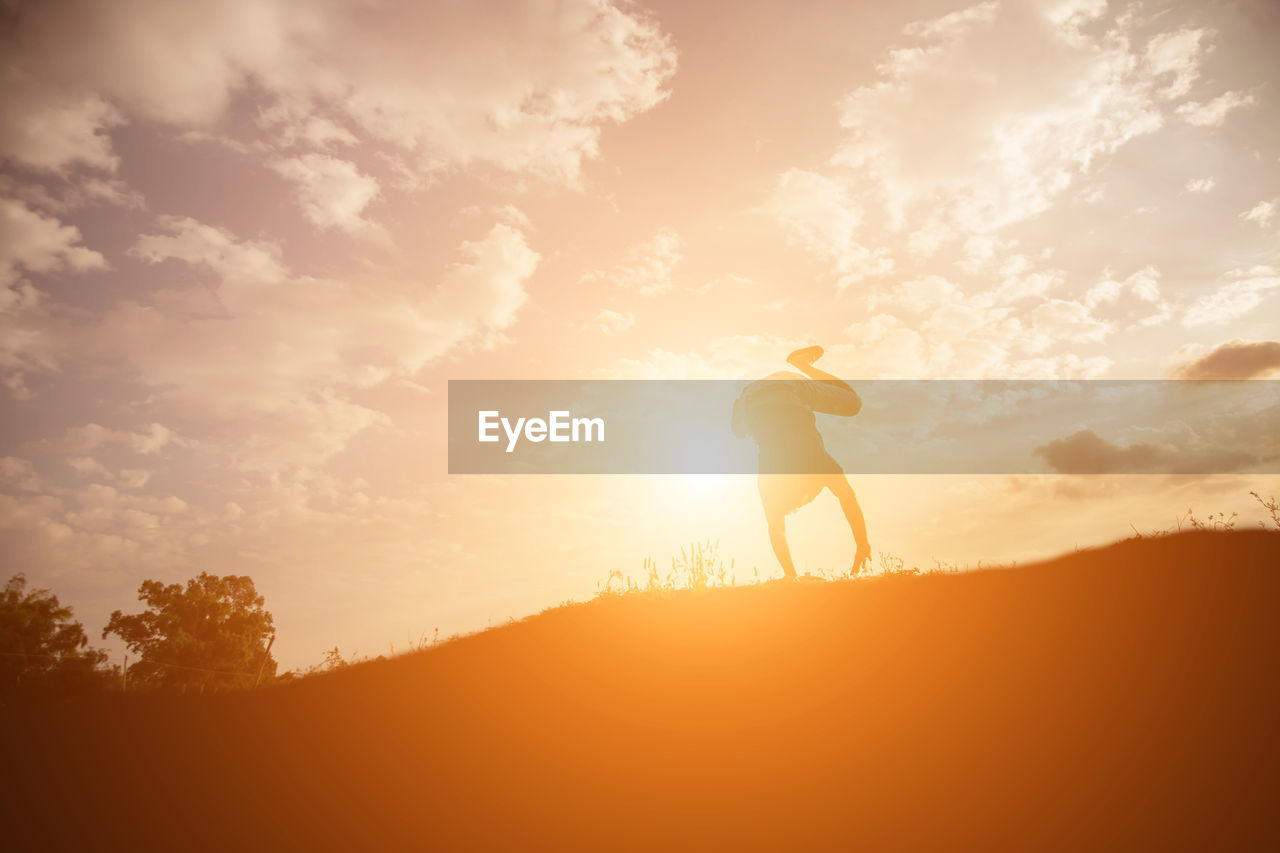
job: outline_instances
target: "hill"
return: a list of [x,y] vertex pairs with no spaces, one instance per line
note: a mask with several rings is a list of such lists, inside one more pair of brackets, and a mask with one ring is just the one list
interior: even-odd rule
[[1280,788],[1280,627],[1280,535],[1258,531],[1141,538],[1014,569],[818,584],[774,584],[701,592],[626,595],[561,608],[428,650],[250,694],[103,698],[88,704],[10,708],[4,711],[6,768],[18,817],[5,825],[41,849],[75,846],[181,849],[756,849],[1273,847],[1280,838],[1274,795]]

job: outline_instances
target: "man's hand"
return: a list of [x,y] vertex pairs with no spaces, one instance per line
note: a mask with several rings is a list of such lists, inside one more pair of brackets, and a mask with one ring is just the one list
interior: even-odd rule
[[852,569],[852,574],[856,575],[869,568],[871,551],[871,546],[867,543],[862,543],[858,545]]

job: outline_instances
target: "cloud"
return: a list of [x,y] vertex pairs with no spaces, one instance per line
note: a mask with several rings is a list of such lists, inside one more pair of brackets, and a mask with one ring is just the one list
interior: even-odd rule
[[611,270],[600,270],[589,272],[581,278],[585,282],[610,281],[619,287],[638,292],[641,296],[657,296],[668,292],[675,288],[674,270],[682,259],[680,234],[670,228],[661,228],[652,237],[629,249],[619,264]]
[[6,58],[6,108],[0,115],[0,154],[31,168],[62,171],[77,164],[111,171],[119,162],[108,141],[111,127],[136,118],[178,127],[216,131],[237,97],[257,99],[267,142],[283,146],[305,144],[320,148],[362,140],[398,149],[413,172],[428,175],[474,163],[575,182],[583,160],[595,156],[602,125],[624,121],[662,102],[677,59],[671,43],[652,20],[632,7],[588,0],[554,4],[512,2],[498,16],[467,4],[369,4],[347,0],[192,0],[179,6],[159,0],[122,0],[109,4],[80,0],[62,4],[32,4],[23,9]]
[[[682,352],[653,347],[639,356],[622,358],[615,364],[600,368],[599,375],[611,378],[677,379],[740,379],[764,376],[779,369],[780,360],[789,352],[802,346],[805,342],[775,335],[726,335],[707,341],[694,350]],[[829,348],[828,359],[835,360]]]
[[1086,293],[1085,302],[1090,307],[1117,302],[1123,293],[1129,292],[1142,301],[1155,302],[1160,298],[1159,283],[1160,273],[1153,266],[1147,266],[1122,281],[1114,279],[1109,269],[1104,277]]
[[[1081,257],[1071,251],[1055,264],[1046,263],[1061,246],[1051,233],[1040,247],[1020,245],[1038,237],[1030,221],[1052,212],[1069,229],[1087,229],[1065,205],[1103,198],[1105,177],[1095,177],[1124,145],[1162,129],[1201,78],[1202,57],[1213,47],[1213,30],[1170,27],[1161,20],[1142,21],[1125,11],[1110,15],[1104,2],[980,3],[944,16],[911,24],[884,54],[872,79],[852,89],[836,104],[843,135],[826,167],[783,170],[760,209],[772,216],[787,242],[827,261],[841,291],[861,283],[851,308],[866,313],[846,331],[862,348],[849,356],[865,376],[1066,378],[1104,376],[1113,359],[1092,351],[1121,330],[1162,325],[1175,316],[1175,303],[1162,294],[1160,270],[1149,264],[1122,278],[1107,271],[1094,284],[1082,283]],[[1197,108],[1228,111],[1240,99],[1228,96]],[[1206,304],[1188,314],[1193,323],[1215,310]],[[1205,192],[1213,183],[1207,178],[1190,188]],[[1068,192],[1085,178],[1093,179],[1081,192]],[[947,270],[969,277],[952,280]],[[893,273],[898,283],[880,282]]]
[[878,79],[849,93],[840,104],[840,120],[848,135],[833,161],[854,171],[854,185],[864,185],[882,201],[894,228],[928,227],[938,233],[981,234],[1035,216],[1102,157],[1161,126],[1161,102],[1197,79],[1202,31],[1184,31],[1156,36],[1142,53],[1134,49],[1129,23],[1123,19],[1095,34],[1086,34],[1078,26],[1097,12],[1096,5],[1069,7],[1035,4],[994,7],[985,4],[970,10],[964,28],[944,23],[953,16],[913,27],[912,34],[932,36],[921,46],[892,48],[878,69]]
[[1044,337],[1046,348],[1051,341],[1065,341],[1077,343],[1100,341],[1112,331],[1110,325],[1094,316],[1088,306],[1073,300],[1050,299],[1037,306],[1031,313],[1033,332]]
[[473,333],[476,328],[497,333],[514,325],[517,313],[528,299],[524,283],[537,267],[540,255],[528,248],[522,233],[509,225],[496,224],[482,240],[463,242],[457,252],[465,259],[450,266],[435,294],[427,300],[427,310],[431,315],[441,314],[450,321],[450,331],[464,335]]
[[1259,266],[1246,270],[1234,270],[1227,274],[1228,283],[1220,287],[1212,293],[1203,295],[1194,301],[1184,314],[1182,320],[1183,326],[1192,327],[1211,325],[1221,325],[1248,313],[1258,306],[1269,292],[1280,287],[1280,279],[1273,268],[1266,266]]
[[1197,380],[1238,380],[1260,378],[1280,370],[1280,341],[1249,341],[1234,339],[1216,347],[1208,353],[1178,366],[1175,371],[1177,378]]
[[864,216],[861,206],[853,202],[850,190],[834,180],[814,172],[798,169],[791,169],[779,176],[770,197],[763,207],[781,226],[789,242],[811,252],[829,257],[841,291],[869,276],[882,276],[894,270],[894,262],[885,249],[870,250],[854,238]]
[[1204,52],[1203,42],[1208,33],[1202,29],[1183,28],[1176,31],[1158,34],[1150,40],[1145,51],[1146,66],[1161,85],[1158,93],[1162,98],[1172,99],[1186,95],[1199,76],[1201,59]]
[[983,3],[947,14],[939,18],[910,23],[901,31],[907,35],[941,39],[953,39],[962,35],[971,28],[991,25],[995,18],[1001,3],[992,1]]
[[1110,333],[1112,326],[1094,317],[1086,307],[1076,302],[1053,299],[1043,300],[1023,316],[1017,316],[1012,308],[997,303],[991,293],[970,294],[937,276],[911,282],[893,294],[896,304],[910,305],[924,316],[909,324],[893,314],[881,313],[846,328],[846,335],[851,342],[841,357],[853,362],[862,375],[891,378],[1093,378],[1109,369],[1112,360],[1104,357],[1082,358],[1073,354],[1046,356],[1049,346],[1063,342],[1095,342]]
[[1127,326],[1152,326],[1160,324],[1171,318],[1173,309],[1162,297],[1160,286],[1161,272],[1153,266],[1148,265],[1122,280],[1116,278],[1110,269],[1104,271],[1103,277],[1085,293],[1083,303],[1097,315],[1111,321]]
[[[1129,142],[1158,131],[1181,105],[1187,118],[1199,120],[1243,104],[1249,97],[1230,92],[1190,107],[1181,103],[1201,79],[1201,63],[1216,34],[1207,28],[1174,28],[1154,31],[1130,12],[1109,13],[1105,1],[979,3],[937,18],[911,23],[883,54],[873,79],[852,89],[836,104],[843,137],[826,167],[782,171],[764,207],[776,219],[788,241],[830,261],[840,288],[892,272],[935,272],[923,262],[941,253],[969,275],[992,271],[1017,257],[999,232],[1047,213],[1084,177],[1093,175]],[[1001,271],[1000,300],[1039,300],[1065,283],[1059,270],[1032,271],[1030,259],[1022,257],[1026,269]],[[1096,183],[1083,194],[1101,199],[1104,187]]]
[[597,329],[607,334],[611,334],[627,330],[635,325],[635,317],[633,313],[621,313],[607,308],[601,310],[595,319],[594,324]]
[[459,211],[461,216],[469,218],[483,218],[508,225],[519,231],[528,232],[535,230],[532,221],[520,208],[510,203],[486,205],[475,204],[466,206]]
[[[869,320],[852,324],[845,329],[852,343],[848,355],[866,375],[882,377],[931,378],[1092,378],[1104,374],[1113,364],[1106,356],[1081,356],[1071,352],[1048,354],[1052,347],[1099,343],[1130,322],[1129,311],[1106,303],[1119,300],[1118,292],[1107,299],[1066,299],[1052,294],[1063,284],[1062,271],[1032,269],[1017,256],[998,265],[1010,274],[995,287],[965,286],[935,273],[918,276],[877,294],[868,310],[877,311]],[[1116,286],[1145,292],[1158,274],[1148,268]]]
[[[1124,430],[1139,439],[1123,444],[1104,439],[1091,429],[1081,429],[1064,438],[1052,440],[1032,451],[1055,471],[1064,474],[1134,474],[1138,473],[1217,474],[1244,470],[1262,463],[1268,469],[1280,453],[1280,444],[1275,437],[1275,428],[1280,417],[1280,405],[1276,405],[1273,398],[1269,401],[1262,398],[1252,410],[1209,412],[1194,430],[1182,419],[1175,419],[1164,429],[1130,428]],[[1177,405],[1188,405],[1188,399],[1170,401]]]
[[1178,106],[1176,112],[1190,124],[1202,127],[1214,127],[1221,126],[1230,112],[1237,108],[1255,103],[1255,97],[1234,91],[1228,91],[1206,102],[1188,102]]
[[41,483],[34,466],[30,460],[10,456],[0,457],[0,483],[4,484],[7,489],[14,489],[26,492],[37,491],[41,490]]
[[1250,209],[1241,213],[1240,220],[1253,222],[1262,228],[1267,228],[1274,219],[1277,201],[1274,200],[1260,202]]
[[1207,193],[1211,191],[1217,183],[1213,177],[1206,177],[1204,178],[1189,179],[1185,187],[1188,192],[1195,193]]
[[69,457],[65,460],[67,465],[82,475],[94,477],[101,479],[111,479],[111,472],[104,465],[91,457]]
[[[999,5],[983,3],[940,18],[911,24],[884,54],[873,79],[851,90],[837,105],[843,136],[827,167],[782,171],[765,204],[789,242],[829,261],[842,289],[865,280],[851,307],[869,318],[848,326],[848,335],[868,348],[851,356],[871,375],[947,377],[1054,377],[1103,375],[1114,363],[1094,351],[1121,330],[1155,326],[1173,319],[1176,303],[1162,293],[1161,272],[1151,263],[1119,276],[1108,270],[1090,284],[1077,252],[1049,264],[1060,241],[1040,230],[1041,247],[1022,245],[1038,238],[1031,221],[1051,211],[1071,230],[1093,228],[1074,220],[1082,194],[1067,192],[1088,176],[1085,192],[1101,198],[1104,177],[1093,177],[1127,144],[1161,129],[1201,78],[1201,64],[1216,35],[1210,29],[1178,28],[1123,12],[1111,15],[1100,2],[1033,2]],[[898,283],[874,281],[892,271]]]
[[97,174],[78,174],[46,178],[42,181],[31,181],[15,174],[0,173],[0,196],[22,202],[36,210],[61,216],[74,213],[84,208],[103,204],[135,209],[145,209],[144,198],[140,193],[130,188],[116,176]]
[[271,167],[284,177],[297,185],[301,204],[306,218],[321,229],[336,229],[355,235],[386,235],[375,224],[362,217],[363,210],[379,195],[379,186],[375,179],[360,172],[354,163],[323,154],[311,153],[298,157],[276,160]]
[[32,210],[22,202],[0,197],[0,284],[10,286],[17,282],[23,271],[30,273],[47,273],[64,271],[79,272],[106,268],[106,260],[97,252],[80,245],[81,236],[78,229]]
[[138,455],[151,456],[170,446],[187,447],[193,443],[176,435],[173,430],[159,423],[152,422],[144,430],[133,431],[108,428],[96,423],[90,423],[80,427],[69,429],[59,438],[42,442],[48,447],[62,453],[84,455],[106,446],[121,446]]
[[107,265],[102,255],[81,245],[80,230],[34,211],[16,199],[0,198],[0,379],[18,398],[29,395],[24,379],[28,374],[55,369],[61,344],[54,329],[44,297],[23,277],[28,274],[73,273],[104,269]]
[[180,285],[113,308],[91,334],[93,352],[106,363],[121,363],[153,392],[154,405],[180,412],[214,432],[232,425],[244,438],[225,443],[237,466],[260,471],[319,464],[341,450],[352,437],[371,426],[387,423],[385,414],[353,399],[356,392],[377,387],[389,379],[407,378],[459,346],[492,346],[512,326],[527,297],[524,285],[540,260],[516,229],[497,223],[482,237],[457,246],[457,259],[430,281],[379,280],[367,283],[300,276],[289,270],[274,243],[240,240],[229,232],[186,218],[168,218],[160,232],[141,236],[133,253],[151,264],[182,262],[170,268]]
[[33,169],[60,173],[76,162],[98,170],[113,171],[118,167],[119,159],[112,149],[109,131],[123,121],[119,111],[99,95],[89,92],[68,92],[31,78],[16,66],[6,62],[2,75],[6,95],[0,103],[0,157],[7,157]]
[[1065,474],[1099,474],[1144,472],[1159,469],[1169,461],[1170,451],[1147,442],[1123,446],[1105,440],[1092,430],[1082,429],[1063,439],[1055,439],[1035,449],[1034,454],[1044,459],[1055,471]]
[[1060,0],[1060,2],[1045,4],[1045,13],[1049,20],[1062,28],[1064,32],[1071,33],[1078,30],[1078,28],[1097,19],[1107,12],[1107,0]]

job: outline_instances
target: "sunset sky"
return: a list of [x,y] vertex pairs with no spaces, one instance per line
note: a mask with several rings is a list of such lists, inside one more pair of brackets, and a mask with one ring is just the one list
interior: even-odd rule
[[[1268,0],[1169,3],[1074,0],[963,2],[360,2],[333,0],[0,2],[4,87],[0,116],[0,537],[6,576],[19,571],[73,605],[95,642],[111,610],[134,608],[141,580],[182,581],[200,571],[251,575],[276,619],[282,668],[314,664],[327,647],[376,656],[424,634],[475,630],[592,593],[614,568],[635,573],[697,539],[717,539],[741,580],[776,573],[751,477],[448,476],[445,452],[447,379],[753,378],[780,368],[791,348],[823,343],[823,368],[849,378],[1260,378],[1280,373],[1280,5]],[[1280,477],[863,477],[844,459],[866,512],[873,547],[924,567],[1035,558],[1173,524],[1177,513],[1239,510],[1247,526],[1261,516],[1248,491],[1280,495]],[[800,569],[847,569],[853,544],[830,495],[794,517],[792,547]]]

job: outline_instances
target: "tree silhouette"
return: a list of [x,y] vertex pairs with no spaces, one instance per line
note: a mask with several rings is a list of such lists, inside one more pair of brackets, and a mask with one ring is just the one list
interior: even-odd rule
[[17,573],[6,583],[0,596],[0,690],[7,692],[24,689],[85,687],[101,676],[97,669],[107,658],[104,652],[88,647],[88,639],[82,625],[73,619],[72,609],[61,604],[56,596],[46,589],[26,591],[26,577]]
[[144,581],[139,588],[139,600],[147,604],[147,611],[127,616],[118,610],[113,612],[102,636],[117,634],[140,660],[128,667],[129,684],[203,690],[255,686],[260,673],[266,680],[275,676],[277,662],[270,657],[268,643],[274,632],[272,615],[264,609],[264,598],[258,594],[250,577],[230,575],[223,577],[203,573],[186,583],[165,585],[155,580]]

